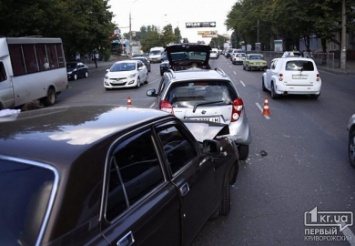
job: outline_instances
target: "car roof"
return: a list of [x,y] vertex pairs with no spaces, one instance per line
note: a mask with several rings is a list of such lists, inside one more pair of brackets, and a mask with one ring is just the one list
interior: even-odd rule
[[143,59],[148,60],[148,58],[144,56],[135,56],[130,59],[132,60],[136,60]]
[[135,63],[142,62],[138,59],[129,59],[125,60],[117,61],[113,64],[125,63],[129,62],[127,63],[133,63],[131,62]]
[[172,78],[171,82],[177,82],[184,81],[201,79],[202,80],[221,80],[230,81],[230,79],[222,70],[216,69],[215,70],[211,69],[206,69],[192,68],[190,69],[177,71],[173,72],[171,71],[165,76],[171,76]]
[[32,160],[36,160],[56,166],[60,169],[66,169],[66,166],[85,152],[91,149],[99,141],[103,141],[119,132],[123,132],[136,127],[146,122],[169,116],[165,112],[148,108],[140,108],[112,105],[86,105],[84,106],[59,106],[27,111],[0,118],[0,155],[5,155]]

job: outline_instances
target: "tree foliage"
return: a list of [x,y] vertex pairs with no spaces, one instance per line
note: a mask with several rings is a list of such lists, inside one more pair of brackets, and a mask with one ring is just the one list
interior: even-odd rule
[[[306,46],[309,45],[309,40],[312,34],[324,40],[330,40],[337,42],[334,38],[335,34],[341,30],[341,8],[342,0],[242,0],[236,2],[231,10],[228,14],[225,23],[229,29],[234,29],[233,36],[234,40],[240,40],[249,43],[261,42],[266,48],[270,48],[272,40],[276,39],[280,39],[284,40],[285,48],[288,49],[298,48],[300,38],[304,38]],[[355,0],[346,0],[347,20],[347,28],[352,31],[354,27]],[[237,46],[240,41],[232,44]]]
[[113,33],[114,25],[111,21],[113,16],[109,9],[108,0],[93,0],[89,1],[83,0],[14,0],[10,0],[0,2],[0,20],[1,26],[0,35],[10,37],[33,36],[54,37],[58,37],[62,38],[66,54],[68,58],[72,57],[77,52],[84,54],[90,53],[95,49],[110,49],[111,42],[109,38]]

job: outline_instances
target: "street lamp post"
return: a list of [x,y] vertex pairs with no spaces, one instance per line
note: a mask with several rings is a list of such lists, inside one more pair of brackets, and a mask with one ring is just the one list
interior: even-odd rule
[[132,57],[132,37],[131,22],[131,11],[129,14],[129,54],[130,52],[129,56]]

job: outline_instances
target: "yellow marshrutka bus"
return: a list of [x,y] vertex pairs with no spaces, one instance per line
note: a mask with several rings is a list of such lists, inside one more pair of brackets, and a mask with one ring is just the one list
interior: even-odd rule
[[40,100],[46,106],[55,104],[57,95],[68,88],[68,84],[65,57],[61,38],[42,38],[26,37],[16,38],[4,37],[0,39],[0,109],[14,108],[35,100]]

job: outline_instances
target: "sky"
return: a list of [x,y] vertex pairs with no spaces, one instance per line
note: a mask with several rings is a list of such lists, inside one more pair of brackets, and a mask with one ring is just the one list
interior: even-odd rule
[[[183,38],[188,38],[189,42],[205,41],[208,44],[211,38],[204,38],[197,32],[210,31],[217,31],[219,35],[231,34],[231,31],[228,31],[224,23],[230,10],[237,0],[151,0],[110,0],[109,4],[114,15],[113,22],[121,29],[122,33],[129,33],[129,14],[131,11],[131,25],[132,31],[139,31],[142,26],[146,26],[153,25],[162,30],[164,26],[171,24],[173,28],[179,27]],[[216,22],[216,28],[186,28],[186,22]]]

